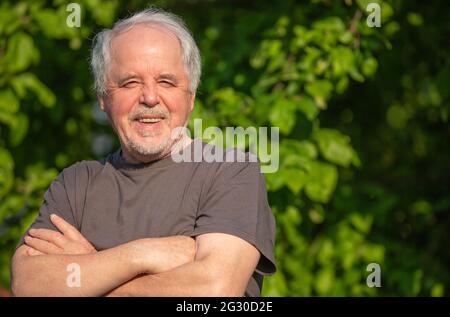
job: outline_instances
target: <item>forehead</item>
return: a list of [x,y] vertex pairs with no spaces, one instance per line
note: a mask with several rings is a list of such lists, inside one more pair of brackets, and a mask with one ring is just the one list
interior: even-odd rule
[[170,65],[175,68],[182,65],[181,45],[177,37],[171,32],[157,25],[150,25],[138,24],[130,29],[120,33],[113,38],[111,42],[111,58],[113,63],[120,68],[133,66],[131,65],[141,66],[145,64],[145,66],[159,65],[166,66]]

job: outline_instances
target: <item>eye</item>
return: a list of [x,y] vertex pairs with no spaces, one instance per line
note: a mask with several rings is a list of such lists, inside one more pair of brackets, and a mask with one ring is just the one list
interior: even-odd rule
[[134,81],[129,81],[124,83],[123,85],[122,83],[122,87],[127,88],[132,88],[136,87],[139,83],[138,81],[132,80]]
[[159,84],[162,86],[168,88],[173,87],[176,85],[172,82],[167,80],[161,80],[160,82],[159,80]]

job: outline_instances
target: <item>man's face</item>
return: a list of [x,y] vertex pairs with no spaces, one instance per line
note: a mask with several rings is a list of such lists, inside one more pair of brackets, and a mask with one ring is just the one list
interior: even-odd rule
[[121,143],[124,156],[128,160],[136,162],[145,162],[167,155],[175,141],[171,137],[172,132],[175,128],[185,126],[193,107],[195,95],[188,91],[189,80],[184,67],[181,54],[181,46],[175,35],[157,26],[149,26],[139,25],[126,32],[117,35],[111,42],[111,60],[107,77],[107,94],[100,99],[100,106],[108,115]]

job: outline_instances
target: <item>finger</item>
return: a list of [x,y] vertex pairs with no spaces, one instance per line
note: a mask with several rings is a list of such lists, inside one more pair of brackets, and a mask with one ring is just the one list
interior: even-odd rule
[[60,233],[54,230],[44,229],[31,229],[28,234],[34,238],[36,238],[50,242],[61,248],[65,247],[64,246],[67,242],[67,238],[66,238]]
[[63,219],[63,218],[55,214],[50,214],[50,218],[52,222],[62,233],[68,237],[73,240],[80,240],[81,238],[85,239],[84,238],[78,230],[69,223]]
[[31,256],[42,255],[45,254],[41,252],[36,250],[31,247],[28,247],[27,252],[28,255]]
[[25,242],[28,246],[33,248],[36,250],[46,254],[62,254],[63,252],[62,250],[55,245],[44,240],[38,239],[39,238],[34,238],[30,236],[26,236],[25,238]]

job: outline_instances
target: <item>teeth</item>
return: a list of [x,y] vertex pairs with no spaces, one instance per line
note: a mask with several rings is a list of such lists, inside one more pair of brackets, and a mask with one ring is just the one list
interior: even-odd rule
[[145,123],[154,123],[158,122],[162,120],[161,118],[143,118],[138,120],[140,121],[138,122]]

